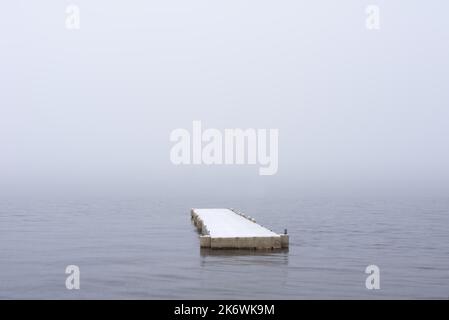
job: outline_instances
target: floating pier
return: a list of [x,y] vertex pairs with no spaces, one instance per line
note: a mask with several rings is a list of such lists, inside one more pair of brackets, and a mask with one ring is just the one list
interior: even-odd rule
[[191,215],[193,222],[201,234],[200,239],[200,245],[202,248],[223,249],[277,249],[288,248],[289,244],[289,237],[286,230],[283,234],[277,234],[260,225],[251,217],[245,215],[233,209],[191,209]]

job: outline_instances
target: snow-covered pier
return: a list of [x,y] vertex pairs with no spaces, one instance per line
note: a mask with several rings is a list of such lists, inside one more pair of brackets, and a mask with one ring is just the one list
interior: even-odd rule
[[289,237],[285,230],[284,234],[277,234],[260,225],[252,218],[232,209],[223,209],[192,209],[191,212],[192,219],[195,225],[201,233],[200,240],[200,245],[202,248],[223,249],[275,249],[288,248],[289,242]]

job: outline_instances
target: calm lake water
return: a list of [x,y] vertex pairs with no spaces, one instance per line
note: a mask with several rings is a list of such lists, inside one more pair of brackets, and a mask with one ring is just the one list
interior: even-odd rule
[[[448,299],[449,292],[449,200],[428,200],[283,199],[230,199],[225,203],[209,200],[176,198],[171,199],[99,199],[44,201],[4,200],[0,201],[0,298],[93,298],[158,299],[250,298],[287,299],[314,298],[431,298]],[[199,250],[198,235],[190,220],[190,207],[218,207],[237,207],[279,233],[286,227],[290,235],[290,249],[286,252],[263,253],[239,251],[208,252]],[[81,289],[68,291],[65,287],[65,267],[70,264],[79,265],[81,272]],[[371,264],[379,265],[381,278],[381,290],[366,290],[364,269]]]

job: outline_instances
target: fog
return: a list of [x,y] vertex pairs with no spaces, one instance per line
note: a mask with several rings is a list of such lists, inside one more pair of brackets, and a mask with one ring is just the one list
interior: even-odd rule
[[[447,18],[449,4],[444,1],[236,1],[80,1],[73,1],[80,9],[80,30],[68,30],[65,26],[67,2],[45,1],[11,1],[3,3],[0,18],[0,195],[33,195],[41,193],[70,195],[79,192],[90,194],[114,193],[162,196],[200,194],[207,196],[252,195],[365,193],[446,194],[449,190],[449,23]],[[191,129],[194,120],[201,121],[205,128],[279,129],[279,170],[274,176],[260,176],[255,165],[174,165],[170,160],[170,133],[177,128]],[[365,26],[367,4],[377,4],[380,9],[380,30],[370,31]]]

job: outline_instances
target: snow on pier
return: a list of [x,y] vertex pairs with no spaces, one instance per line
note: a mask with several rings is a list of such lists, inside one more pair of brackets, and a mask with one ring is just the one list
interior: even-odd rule
[[252,218],[232,209],[192,209],[191,212],[192,219],[195,225],[201,233],[200,240],[200,245],[202,248],[223,249],[276,249],[287,248],[289,243],[289,236],[286,234],[277,234],[260,225]]

